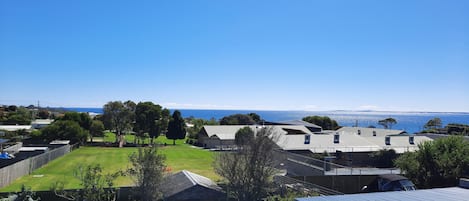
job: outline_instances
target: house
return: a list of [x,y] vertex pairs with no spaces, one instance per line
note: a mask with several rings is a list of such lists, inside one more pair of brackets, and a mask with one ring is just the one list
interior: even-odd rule
[[185,170],[179,172],[172,175],[166,177],[162,189],[164,200],[175,201],[211,201],[226,200],[226,196],[218,185],[209,179],[200,175]]
[[31,122],[31,124],[32,128],[36,129],[40,129],[45,127],[51,124],[54,120],[52,119],[37,119]]
[[274,134],[278,136],[287,135],[299,135],[303,136],[306,134],[312,134],[312,132],[306,127],[302,125],[275,125],[271,126],[249,125],[216,125],[214,126],[204,126],[201,130],[198,135],[198,140],[201,145],[206,148],[217,149],[221,149],[232,148],[236,147],[235,142],[235,138],[236,132],[245,127],[251,128],[255,133],[260,129],[267,127],[272,128]]
[[26,130],[28,131],[32,129],[32,126],[30,125],[0,125],[0,131],[7,131],[12,132],[22,130]]

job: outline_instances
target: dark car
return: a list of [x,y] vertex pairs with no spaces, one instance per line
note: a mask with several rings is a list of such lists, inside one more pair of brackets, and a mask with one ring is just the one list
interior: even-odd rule
[[366,186],[362,187],[362,192],[376,192],[395,191],[411,191],[416,190],[416,188],[414,184],[407,178],[403,176],[399,175],[391,174],[388,174],[384,175],[380,175],[369,184]]

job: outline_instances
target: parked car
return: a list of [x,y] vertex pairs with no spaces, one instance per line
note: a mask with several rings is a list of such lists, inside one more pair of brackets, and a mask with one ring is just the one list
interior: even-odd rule
[[395,191],[411,191],[416,190],[416,188],[414,184],[407,178],[403,176],[394,174],[388,174],[384,175],[381,175],[377,176],[377,178],[367,185],[362,188],[362,192],[376,192]]

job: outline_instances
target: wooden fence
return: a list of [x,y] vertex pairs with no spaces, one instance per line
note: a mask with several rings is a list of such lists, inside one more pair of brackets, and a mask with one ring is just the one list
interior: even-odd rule
[[31,173],[35,170],[41,167],[51,161],[70,152],[72,146],[66,145],[52,150],[30,158],[28,158],[13,164],[0,169],[0,188],[7,186],[18,178]]

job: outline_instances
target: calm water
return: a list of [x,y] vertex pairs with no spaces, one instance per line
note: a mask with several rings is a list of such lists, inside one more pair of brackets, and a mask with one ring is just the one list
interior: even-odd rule
[[[362,127],[375,126],[379,128],[378,121],[385,118],[391,117],[397,120],[397,124],[393,126],[393,129],[403,129],[410,133],[421,131],[426,122],[431,119],[437,117],[441,119],[443,124],[454,123],[469,124],[469,113],[443,113],[421,112],[382,112],[368,111],[364,112],[350,111],[328,111],[324,112],[304,111],[260,111],[238,110],[194,110],[182,109],[181,112],[184,118],[192,116],[198,118],[210,119],[212,117],[218,120],[225,116],[238,113],[245,114],[253,112],[258,114],[267,121],[275,121],[298,120],[306,116],[318,115],[321,116],[328,116],[338,122],[342,126],[353,126],[357,124]],[[91,112],[101,114],[102,112],[102,108],[65,108],[69,110],[80,112]]]

